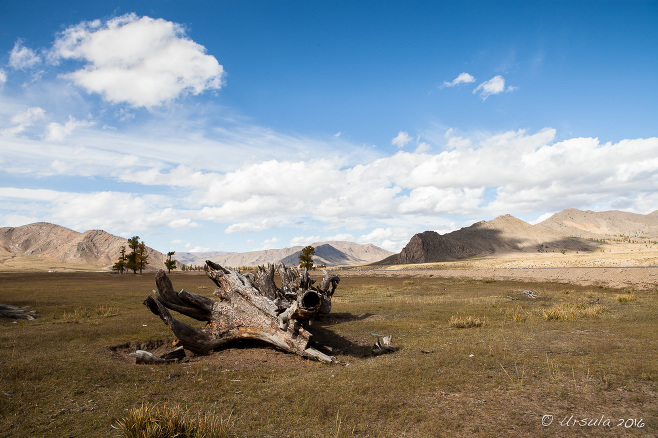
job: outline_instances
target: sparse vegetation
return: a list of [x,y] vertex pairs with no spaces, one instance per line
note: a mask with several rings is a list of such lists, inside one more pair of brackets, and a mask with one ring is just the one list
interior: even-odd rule
[[617,295],[616,300],[621,303],[636,301],[637,299],[636,295],[632,293],[629,292],[629,293]]
[[230,416],[226,419],[219,415],[206,414],[200,417],[196,416],[188,410],[184,411],[179,405],[155,405],[143,404],[142,407],[130,409],[125,417],[117,421],[116,429],[126,438],[170,438],[174,437],[187,438],[221,438],[234,436],[232,422]]
[[566,320],[584,318],[593,318],[597,317],[602,313],[608,310],[607,307],[599,304],[589,305],[582,303],[559,303],[548,309],[543,310],[542,313],[543,317],[547,320]]
[[467,317],[455,315],[450,318],[449,323],[450,327],[457,328],[465,328],[480,327],[484,325],[484,320],[477,317],[469,316],[465,316]]
[[[318,332],[317,341],[339,348],[338,358],[344,366],[319,364],[257,344],[239,344],[209,356],[189,357],[183,362],[160,366],[137,365],[126,353],[139,349],[171,351],[171,329],[142,305],[145,296],[154,288],[153,275],[124,276],[107,273],[0,273],[3,302],[40,311],[36,321],[0,321],[0,427],[10,436],[60,437],[65,436],[117,437],[126,435],[120,424],[137,424],[139,419],[171,417],[198,428],[205,421],[223,424],[218,436],[413,436],[551,436],[576,430],[540,424],[543,413],[555,415],[557,422],[567,414],[617,415],[644,419],[645,428],[618,432],[654,435],[658,428],[655,395],[658,372],[655,317],[658,312],[658,292],[638,290],[632,292],[643,305],[629,305],[616,300],[621,291],[604,287],[418,277],[341,276],[340,286],[332,302],[332,313],[308,328]],[[542,312],[556,306],[590,308],[594,298],[611,311],[592,316],[547,321]],[[211,297],[213,289],[205,275],[172,271],[174,285]],[[372,358],[373,334],[392,335],[398,352]],[[454,315],[476,317],[487,324],[469,330],[451,329],[447,323]],[[602,428],[578,428],[580,436],[600,436]],[[537,299],[514,300],[520,290],[533,290]],[[64,313],[76,319],[78,323],[61,323]]]
[[528,317],[527,313],[524,312],[521,308],[517,307],[514,311],[512,317],[513,322],[517,323],[523,323],[527,321]]
[[102,306],[100,306],[95,309],[83,308],[76,308],[69,312],[64,312],[61,317],[54,316],[54,319],[58,322],[66,323],[69,322],[79,323],[83,320],[87,320],[95,318],[104,318],[118,316],[119,312],[117,308]]

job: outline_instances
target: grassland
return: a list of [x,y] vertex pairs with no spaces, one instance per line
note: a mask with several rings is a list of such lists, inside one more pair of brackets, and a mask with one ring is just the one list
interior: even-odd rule
[[[435,436],[654,436],[658,434],[658,292],[654,290],[625,290],[557,284],[422,277],[344,277],[335,296],[331,315],[311,326],[318,339],[341,350],[338,365],[321,364],[258,345],[244,343],[206,357],[193,357],[181,363],[159,366],[135,365],[126,354],[139,347],[165,348],[173,338],[168,328],[141,303],[153,287],[153,274],[123,276],[106,273],[57,273],[0,273],[0,303],[31,307],[40,312],[37,321],[0,321],[0,436],[83,437],[121,436],[116,428],[132,409],[169,407],[200,419],[219,418],[233,436],[321,437],[328,436],[418,437]],[[212,284],[204,275],[172,273],[173,287],[211,296]],[[369,355],[376,335],[392,335],[399,351],[379,357]],[[609,419],[610,426],[573,424],[583,419]],[[548,318],[554,308],[567,311],[568,318]],[[551,426],[542,426],[544,415],[554,416]],[[530,289],[538,298],[527,298],[525,291]],[[461,321],[480,321],[476,324],[450,324]]]

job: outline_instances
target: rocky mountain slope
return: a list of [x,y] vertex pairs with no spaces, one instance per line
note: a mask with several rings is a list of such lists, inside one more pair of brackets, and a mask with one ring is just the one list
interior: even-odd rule
[[216,258],[229,255],[234,253],[230,252],[220,251],[198,252],[179,252],[177,251],[174,256],[174,258],[181,263],[187,266],[194,265],[201,265],[205,264],[205,260],[213,260]]
[[[128,248],[127,239],[113,235],[101,230],[92,230],[82,233],[54,224],[41,222],[17,227],[10,227],[0,228],[0,264],[13,264],[17,266],[16,259],[23,259],[23,265],[29,265],[30,260],[51,263],[54,268],[59,265],[72,266],[83,266],[90,269],[99,269],[110,268],[118,259],[122,245]],[[148,270],[163,269],[166,255],[147,247],[149,258]]]
[[377,264],[401,264],[452,261],[478,256],[522,252],[591,251],[596,250],[601,244],[593,239],[619,236],[658,237],[658,212],[644,215],[616,211],[608,212],[585,212],[574,209],[568,209],[554,215],[550,218],[536,225],[531,225],[510,215],[501,216],[490,221],[482,221],[456,231],[442,235],[432,231],[428,231],[414,235],[401,252],[382,260]]
[[[283,263],[287,265],[297,265],[299,261],[299,255],[304,246],[296,246],[288,248],[263,250],[241,253],[228,253],[207,257],[208,253],[182,253],[175,256],[179,261],[193,259],[186,264],[203,265],[207,259],[225,266],[235,267],[264,265],[268,263]],[[371,244],[364,245],[351,242],[339,241],[311,243],[315,249],[314,262],[317,265],[335,266],[359,264],[375,262],[391,255],[393,253]]]
[[575,209],[565,209],[542,222],[537,226],[553,230],[561,234],[587,238],[609,238],[625,236],[630,237],[658,237],[658,210],[646,215],[617,211],[607,211],[601,212],[583,211]]

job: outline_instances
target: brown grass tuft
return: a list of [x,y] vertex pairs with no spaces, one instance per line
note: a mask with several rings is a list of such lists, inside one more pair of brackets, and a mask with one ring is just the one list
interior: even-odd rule
[[591,305],[589,306],[583,303],[560,303],[562,304],[557,304],[550,308],[542,311],[543,317],[547,320],[570,320],[582,318],[593,318],[598,317],[602,312],[609,311],[607,307],[599,304]]
[[618,295],[616,296],[616,300],[621,303],[627,302],[631,302],[637,300],[637,298],[634,294],[630,293],[626,293],[628,294]]
[[168,406],[146,405],[137,408],[131,409],[125,417],[117,422],[116,428],[127,438],[157,438],[180,437],[193,438],[200,437],[227,437],[231,436],[232,423],[231,418],[225,419],[207,414],[202,417],[195,417],[189,411],[185,411],[178,405]]
[[485,322],[479,318],[470,316],[464,317],[455,315],[450,318],[449,323],[450,327],[457,328],[464,328],[479,327],[484,326]]

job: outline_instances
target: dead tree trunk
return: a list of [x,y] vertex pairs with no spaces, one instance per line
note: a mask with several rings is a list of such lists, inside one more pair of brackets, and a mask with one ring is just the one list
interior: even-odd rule
[[[321,312],[328,313],[331,307],[331,298],[339,281],[338,277],[325,272],[325,278],[319,288],[314,287],[307,271],[300,273],[296,269],[279,265],[277,269],[281,277],[282,287],[277,289],[274,279],[275,266],[260,267],[255,275],[243,275],[207,260],[206,275],[218,286],[214,293],[218,301],[185,291],[175,292],[170,280],[162,270],[156,274],[156,291],[145,300],[144,304],[155,314],[161,317],[170,327],[184,348],[196,354],[207,354],[224,346],[231,341],[242,339],[252,339],[266,342],[280,349],[324,362],[332,362],[336,359],[308,346],[312,335],[301,326],[300,320],[309,319]],[[169,310],[173,310],[198,320],[208,322],[204,328],[196,328],[179,321],[172,317]]]
[[29,309],[29,307],[19,307],[10,305],[6,305],[0,304],[0,318],[25,319],[30,320],[34,320],[38,312]]

